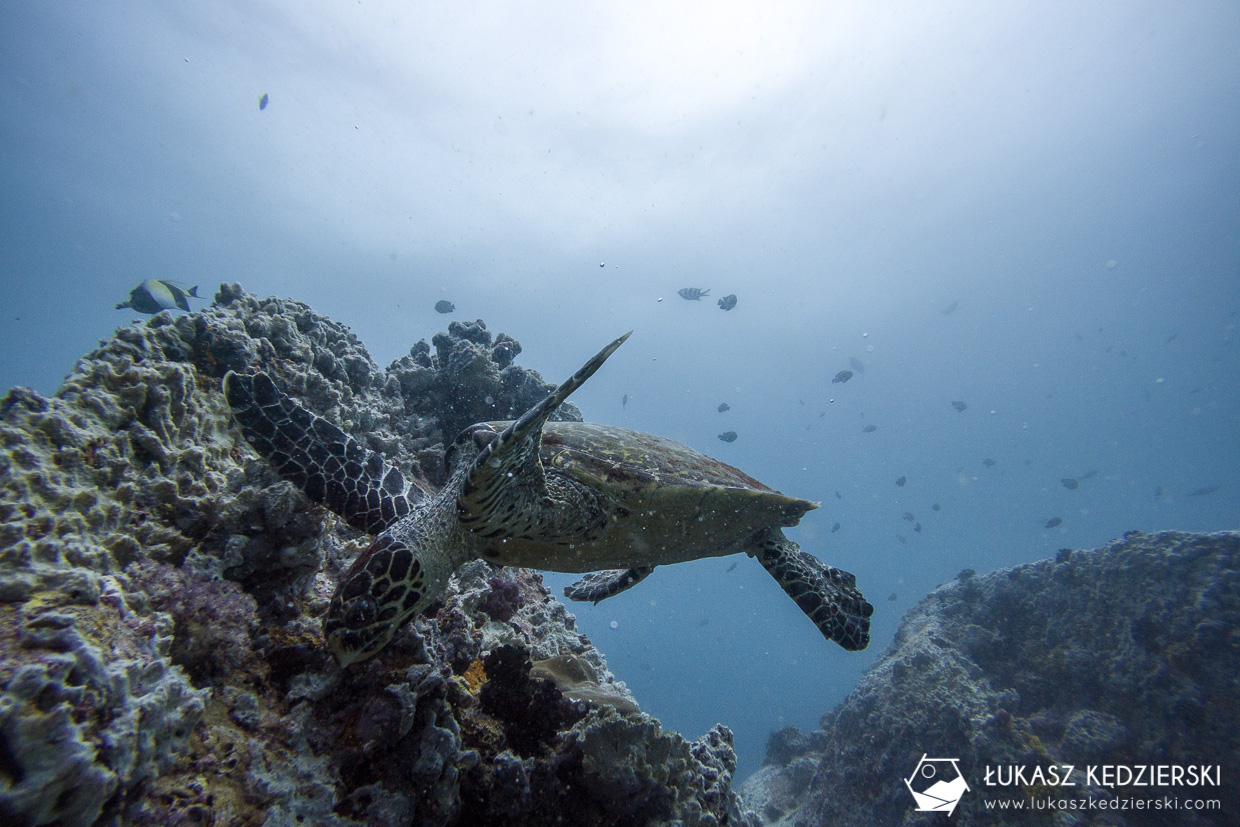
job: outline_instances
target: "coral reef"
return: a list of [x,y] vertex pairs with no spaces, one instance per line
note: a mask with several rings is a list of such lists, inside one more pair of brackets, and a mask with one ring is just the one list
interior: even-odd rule
[[[903,783],[923,755],[956,757],[971,788],[952,817],[952,824],[1056,824],[1158,825],[1170,823],[1167,810],[1029,811],[1007,815],[985,806],[987,800],[1020,797],[1107,801],[1127,796],[1218,799],[1222,810],[1176,811],[1174,824],[1240,824],[1240,534],[1132,533],[1101,549],[1085,551],[1062,550],[1056,558],[983,575],[968,571],[931,594],[907,614],[891,647],[838,708],[822,718],[822,729],[805,735],[790,727],[771,736],[765,766],[741,786],[744,799],[770,825],[904,825],[941,823],[943,815],[917,812]],[[1049,787],[1035,783],[1001,789],[983,785],[983,769],[995,765],[1051,766],[1060,762],[1075,765],[1221,765],[1221,786],[1116,788],[1088,784],[1082,769],[1071,787]]]
[[[530,570],[498,570],[479,560],[461,568],[438,601],[372,660],[342,672],[325,652],[318,620],[341,573],[367,539],[309,501],[254,456],[234,428],[219,383],[227,369],[262,368],[284,389],[404,469],[415,484],[431,491],[443,478],[444,441],[473,421],[515,418],[550,389],[536,373],[513,364],[520,344],[478,322],[457,322],[382,371],[348,330],[295,301],[256,298],[235,285],[222,285],[211,307],[175,318],[166,311],[122,330],[81,359],[53,398],[15,387],[0,400],[0,824],[420,825],[553,823],[755,825],[730,789],[735,763],[728,730],[718,727],[693,744],[644,715],[569,614]],[[557,663],[565,677],[533,670],[534,663]],[[556,416],[581,417],[568,403]]]

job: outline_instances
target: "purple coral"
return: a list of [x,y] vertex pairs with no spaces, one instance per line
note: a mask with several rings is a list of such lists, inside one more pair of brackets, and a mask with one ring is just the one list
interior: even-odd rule
[[479,609],[495,621],[506,622],[516,613],[521,604],[520,589],[515,582],[497,577],[491,577],[488,581],[490,590],[486,596],[479,605]]
[[211,682],[242,664],[251,653],[251,627],[256,621],[256,602],[233,581],[214,579],[203,573],[148,560],[134,563],[126,570],[132,583],[149,597],[153,609],[170,613],[174,621],[174,635],[170,654],[173,662],[183,667],[198,685]]

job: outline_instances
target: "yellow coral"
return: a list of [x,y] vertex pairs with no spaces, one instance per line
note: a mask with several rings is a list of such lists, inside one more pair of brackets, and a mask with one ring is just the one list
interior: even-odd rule
[[473,661],[461,677],[466,684],[471,694],[476,694],[482,686],[488,679],[482,661],[479,657]]

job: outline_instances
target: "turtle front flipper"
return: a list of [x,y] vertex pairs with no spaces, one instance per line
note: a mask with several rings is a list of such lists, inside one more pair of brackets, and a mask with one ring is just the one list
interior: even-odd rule
[[464,481],[458,500],[458,515],[462,524],[484,537],[497,540],[519,537],[555,542],[562,537],[567,542],[597,528],[598,510],[589,495],[578,487],[559,482],[550,489],[539,456],[544,425],[554,411],[599,368],[614,351],[631,335],[630,331],[612,342],[592,358],[571,377],[499,434],[483,430],[487,426],[475,426],[458,437],[458,442],[472,438],[480,449]]
[[576,601],[591,601],[596,604],[602,600],[615,595],[632,587],[645,578],[654,570],[656,566],[639,566],[624,570],[608,570],[590,573],[578,581],[564,588],[563,593],[570,599]]
[[312,500],[323,505],[341,517],[353,527],[371,534],[381,533],[411,511],[411,506],[426,495],[375,453],[328,421],[307,411],[276,388],[269,376],[262,372],[246,375],[228,371],[223,380],[224,392],[241,432],[253,448],[271,463],[280,476],[297,486]]
[[873,612],[873,606],[867,602],[857,588],[852,574],[825,564],[785,537],[780,529],[772,528],[759,534],[754,545],[747,553],[756,557],[786,592],[815,624],[826,638],[834,641],[848,651],[864,650],[869,642],[869,619]]

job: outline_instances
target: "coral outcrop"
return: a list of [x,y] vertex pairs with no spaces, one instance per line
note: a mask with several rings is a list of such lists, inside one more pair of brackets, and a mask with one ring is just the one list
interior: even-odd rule
[[[260,368],[303,403],[384,454],[427,491],[443,480],[444,441],[473,421],[514,418],[550,390],[536,373],[513,364],[520,344],[478,322],[457,322],[382,371],[348,330],[294,301],[255,298],[236,285],[222,285],[211,308],[179,317],[166,311],[120,331],[80,361],[53,398],[15,387],[0,400],[0,824],[291,825],[613,824],[754,825],[730,788],[735,761],[728,730],[719,726],[692,744],[638,710],[634,699],[535,572],[472,563],[460,569],[438,601],[374,658],[342,672],[325,653],[318,621],[340,573],[369,540],[306,499],[251,452],[233,426],[219,383],[227,369]],[[557,416],[581,418],[570,403]]]
[[[892,646],[839,707],[822,719],[822,729],[805,735],[790,727],[771,736],[765,766],[743,784],[742,795],[769,825],[911,825],[943,823],[943,814],[918,812],[904,784],[923,755],[955,758],[970,787],[951,819],[953,824],[1074,825],[1240,824],[1240,534],[1132,533],[1101,549],[1085,551],[1061,550],[1056,558],[980,576],[970,571],[932,593],[907,614]],[[1121,787],[1089,782],[1084,770],[1088,765],[1218,765],[1221,786]],[[1075,765],[1074,787],[1058,786],[1030,774],[1022,785],[986,785],[985,767],[1020,765],[1031,771],[1064,764]],[[1162,797],[1218,800],[1219,810],[1090,809],[1087,803]],[[1028,810],[1016,813],[986,808],[987,800],[1077,800],[1077,810]]]

